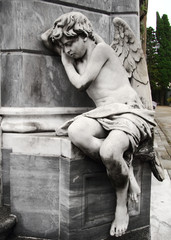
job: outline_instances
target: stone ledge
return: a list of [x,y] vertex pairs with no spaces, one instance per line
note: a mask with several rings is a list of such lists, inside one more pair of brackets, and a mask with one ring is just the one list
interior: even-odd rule
[[11,148],[12,152],[24,154],[37,155],[41,155],[60,156],[61,154],[61,139],[57,137],[56,137],[54,133],[50,133],[46,134],[47,133],[39,134],[19,134],[7,133],[2,134],[3,148]]
[[[67,136],[58,136],[53,132],[44,132],[40,133],[3,133],[2,136],[2,148],[8,149],[12,149],[12,152],[24,154],[35,155],[61,156],[64,157],[74,159],[79,159],[84,157],[84,154],[75,146],[74,145]],[[154,158],[153,143],[150,139],[147,143],[145,142],[139,147],[137,152],[134,154],[134,158],[140,159],[144,160],[144,155],[145,157],[145,161],[150,161]],[[46,145],[46,148],[42,147]]]
[[23,108],[17,107],[1,107],[0,111],[0,115],[7,117],[12,116],[17,116],[19,117],[24,116],[28,117],[29,116],[47,116],[51,115],[55,116],[60,115],[65,115],[69,114],[70,116],[83,113],[83,112],[91,110],[93,108],[85,107],[47,107],[38,107],[40,108],[32,107],[27,107]]
[[17,107],[2,107],[0,110],[0,114],[3,118],[1,123],[1,127],[3,132],[8,132],[12,133],[14,132],[19,133],[36,132],[55,131],[55,129],[70,119],[71,119],[78,115],[88,111],[92,109],[93,108],[87,107],[38,107],[40,108],[34,107],[27,107],[23,108]]
[[58,156],[62,156],[65,158],[70,158],[79,159],[84,157],[83,153],[76,147],[72,144],[68,137],[60,137],[56,136],[55,132],[44,133],[32,133],[28,134],[14,133],[3,133],[2,136],[2,147],[5,149],[12,149],[12,152],[17,153],[33,155]]

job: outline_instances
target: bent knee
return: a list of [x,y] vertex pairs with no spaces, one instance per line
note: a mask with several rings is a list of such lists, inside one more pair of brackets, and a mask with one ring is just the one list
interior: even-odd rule
[[76,146],[85,144],[85,142],[88,142],[89,138],[89,134],[86,130],[86,124],[85,126],[84,121],[80,121],[79,119],[75,121],[69,126],[68,131],[68,135],[70,139]]
[[78,126],[73,122],[68,128],[68,136],[71,138],[75,137],[75,135],[76,137],[79,131],[79,126]]
[[68,131],[68,135],[70,139],[73,143],[77,143],[80,139],[80,134],[81,130],[79,126],[78,126],[74,123],[73,123],[69,126]]
[[101,149],[100,147],[100,152],[99,153],[102,160],[105,161],[109,160],[113,158],[113,154],[110,148],[102,144]]
[[115,161],[119,161],[121,160],[123,156],[123,152],[116,146],[116,147],[111,144],[107,145],[106,144],[102,144],[102,145],[100,149],[100,155],[103,162]]

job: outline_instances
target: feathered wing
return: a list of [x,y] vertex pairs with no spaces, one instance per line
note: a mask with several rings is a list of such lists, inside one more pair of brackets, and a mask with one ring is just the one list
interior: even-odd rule
[[[131,84],[131,85],[138,94],[142,102],[146,108],[151,110],[152,108],[151,90],[150,85],[147,68],[145,57],[140,44],[136,38],[133,32],[130,28],[126,22],[119,18],[115,18],[113,21],[114,25],[114,38],[111,46],[115,51],[125,69]],[[155,177],[161,182],[164,178],[164,171],[161,163],[159,159],[156,154],[150,162],[151,169]]]
[[131,85],[138,94],[142,102],[147,109],[152,109],[151,89],[150,86],[148,75],[147,67],[144,55],[141,47],[133,32],[125,21],[120,18],[115,17],[113,21],[114,25],[114,39],[112,43],[111,42],[111,46],[115,51],[126,71],[131,84]]

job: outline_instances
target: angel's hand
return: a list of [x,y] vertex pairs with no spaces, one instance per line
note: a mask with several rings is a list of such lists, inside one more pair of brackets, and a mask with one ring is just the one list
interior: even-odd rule
[[51,38],[53,31],[53,27],[49,29],[47,31],[41,35],[41,38],[46,47],[50,50],[56,52],[54,53],[59,53],[57,54],[61,55],[61,47],[58,45],[53,43],[52,39]]
[[42,35],[41,33],[41,38],[45,44],[46,46],[48,42],[49,44],[49,40],[51,35],[53,31],[53,28],[48,29],[46,32],[45,31]]
[[61,59],[64,66],[70,65],[74,65],[74,61],[75,63],[74,58],[69,57],[62,49],[61,54]]

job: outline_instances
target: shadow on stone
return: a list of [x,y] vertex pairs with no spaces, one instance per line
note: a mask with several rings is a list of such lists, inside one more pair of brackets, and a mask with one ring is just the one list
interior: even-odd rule
[[16,222],[16,216],[10,214],[10,208],[6,206],[2,206],[1,208],[0,206],[0,240],[7,240],[9,235],[11,234],[14,226]]

